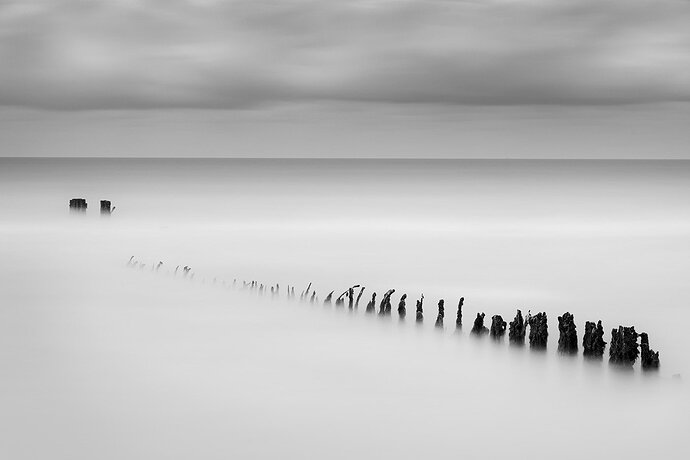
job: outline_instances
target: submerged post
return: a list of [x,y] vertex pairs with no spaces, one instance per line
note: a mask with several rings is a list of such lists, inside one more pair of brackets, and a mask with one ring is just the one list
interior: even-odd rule
[[464,302],[464,297],[461,297],[458,304],[456,320],[456,328],[459,329],[462,327],[462,309]]
[[601,321],[600,319],[596,324],[594,322],[586,321],[583,340],[583,355],[588,358],[602,358],[605,350],[606,343],[603,338],[604,336],[604,332]]
[[379,315],[383,316],[391,314],[392,307],[390,302],[390,298],[395,291],[395,289],[389,289],[384,295],[381,301],[379,309]]
[[419,323],[423,322],[423,302],[424,296],[422,293],[420,300],[416,300],[416,322]]
[[76,212],[81,213],[86,212],[87,208],[87,203],[86,199],[80,198],[72,198],[74,199],[70,199],[69,206],[70,211],[72,212]]
[[503,338],[506,328],[507,323],[503,319],[501,315],[493,315],[492,318],[492,322],[490,330],[490,336],[497,340]]
[[558,317],[559,338],[558,343],[558,351],[561,353],[572,354],[578,352],[578,345],[576,327],[574,320],[574,316],[568,312]]
[[403,294],[399,302],[398,308],[398,312],[400,319],[404,319],[406,315],[406,302],[407,294]]
[[540,312],[534,316],[530,317],[528,322],[530,329],[529,337],[530,347],[537,349],[544,349],[547,347],[548,337],[548,331],[547,316],[545,312]]
[[358,309],[359,302],[362,295],[365,289],[365,287],[361,287],[361,288],[357,296],[354,308],[357,309]]
[[440,299],[438,303],[438,313],[435,325],[435,327],[439,328],[443,328],[444,312],[444,300]]
[[612,336],[609,354],[610,358],[608,362],[628,367],[632,367],[639,355],[639,346],[637,342],[638,335],[633,326],[629,327],[619,326],[618,329],[612,329]]
[[323,303],[324,306],[330,306],[332,303],[332,298],[334,291],[331,291],[326,297]]
[[107,200],[101,200],[100,203],[100,211],[101,215],[104,215],[109,216],[112,212],[111,205],[111,201]]
[[524,345],[525,338],[526,332],[526,324],[524,320],[522,315],[521,310],[518,309],[515,317],[513,321],[509,323],[509,343],[515,344]]
[[335,306],[338,307],[344,307],[344,298],[342,298],[346,295],[347,291],[346,291],[337,298],[336,299]]
[[641,347],[641,361],[642,369],[646,371],[653,370],[658,370],[659,366],[659,352],[656,352],[650,348],[649,343],[648,334],[643,332],[644,333],[640,333]]
[[471,333],[481,335],[488,333],[488,329],[484,325],[485,313],[477,313],[477,316],[474,321]]
[[354,293],[356,288],[361,287],[358,285],[354,285],[347,290],[348,304],[348,309],[353,311],[354,307]]
[[366,307],[365,313],[375,313],[376,305],[376,293],[375,291],[372,295],[371,299],[368,303]]

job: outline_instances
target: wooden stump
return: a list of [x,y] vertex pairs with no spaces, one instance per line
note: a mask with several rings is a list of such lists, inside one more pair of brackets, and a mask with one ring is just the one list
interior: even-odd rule
[[492,315],[492,321],[490,329],[490,336],[495,339],[500,339],[504,336],[506,328],[507,323],[503,319],[501,315]]
[[423,322],[423,302],[424,296],[422,293],[420,300],[416,300],[416,322],[419,323]]
[[399,302],[398,308],[398,312],[400,319],[404,319],[406,316],[406,301],[407,295],[403,294]]
[[610,363],[628,367],[632,367],[639,355],[639,346],[637,342],[638,335],[633,326],[629,327],[618,326],[618,329],[612,329],[612,338],[609,353]]
[[100,203],[100,211],[101,215],[110,215],[112,211],[111,208],[111,201],[105,200],[101,200]]
[[477,313],[477,316],[474,321],[471,333],[481,335],[488,333],[488,329],[484,325],[485,313]]
[[602,358],[605,350],[606,343],[603,338],[604,336],[604,331],[600,320],[596,323],[588,321],[585,324],[585,328],[583,340],[583,355],[588,358]]
[[573,315],[567,312],[558,318],[559,337],[558,344],[558,351],[562,353],[571,354],[578,352],[578,345],[576,327]]
[[461,297],[458,304],[456,320],[456,328],[460,329],[462,326],[462,308],[464,304],[464,297]]
[[441,299],[438,304],[438,313],[435,325],[435,327],[439,328],[443,328],[444,312],[444,301],[445,300]]
[[69,206],[70,211],[73,212],[86,212],[87,208],[87,203],[86,199],[80,198],[72,198],[74,199],[70,199]]
[[514,344],[524,345],[527,325],[524,320],[522,315],[521,310],[518,309],[515,317],[513,321],[509,323],[509,341]]
[[548,326],[546,313],[540,312],[530,318],[529,319],[528,323],[530,327],[529,340],[531,347],[537,349],[544,349],[547,347],[548,339]]
[[376,293],[374,292],[371,299],[367,304],[365,312],[368,313],[375,313],[376,305]]
[[643,332],[644,333],[640,333],[641,349],[641,361],[642,369],[646,371],[653,370],[658,370],[659,366],[659,352],[656,352],[650,348],[649,343],[648,334]]

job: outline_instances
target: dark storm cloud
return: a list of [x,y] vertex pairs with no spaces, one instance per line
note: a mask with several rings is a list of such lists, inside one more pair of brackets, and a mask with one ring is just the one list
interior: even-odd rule
[[690,2],[677,0],[523,0],[429,1],[415,0],[345,1],[319,0],[309,1],[271,0],[228,1],[198,0],[96,0],[0,1],[0,104],[62,109],[164,108],[168,107],[241,108],[295,101],[330,100],[396,103],[499,105],[540,104],[617,104],[690,100]]

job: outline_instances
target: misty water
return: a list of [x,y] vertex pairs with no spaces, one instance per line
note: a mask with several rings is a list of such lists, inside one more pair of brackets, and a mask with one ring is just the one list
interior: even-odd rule
[[[689,458],[690,292],[690,161],[548,161],[192,160],[0,159],[0,459],[444,458]],[[602,362],[557,354],[557,315],[573,312],[581,341],[585,321],[603,320],[607,342],[613,327],[630,324],[650,335],[651,346],[661,354],[660,372],[622,371]],[[549,314],[549,345],[545,353],[469,335],[477,311],[511,320],[517,308]],[[311,281],[320,298],[359,282],[367,287],[357,312],[285,300],[284,287],[294,285],[297,296]],[[374,291],[380,295],[394,287],[392,318],[365,315],[364,306]],[[279,300],[231,288],[233,279],[281,285]],[[67,202],[76,196],[88,199],[88,213],[70,216]],[[447,304],[444,330],[433,328],[440,298]],[[464,327],[456,332],[455,315],[459,297],[465,296]],[[116,208],[109,218],[98,216],[98,200],[110,199]],[[401,293],[408,294],[406,321],[399,321],[395,311]],[[424,324],[414,323],[414,302],[424,295]],[[194,279],[174,275],[176,266],[191,265]],[[126,267],[131,256],[145,268]]]

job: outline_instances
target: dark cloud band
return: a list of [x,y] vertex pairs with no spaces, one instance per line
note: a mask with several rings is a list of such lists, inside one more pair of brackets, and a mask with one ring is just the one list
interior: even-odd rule
[[196,0],[79,1],[69,0],[33,1],[0,1],[0,104],[54,109],[243,108],[298,101],[332,100],[416,104],[522,105],[533,104],[596,105],[690,100],[690,2],[675,0],[630,0],[420,1],[289,1],[257,0],[224,2]]

